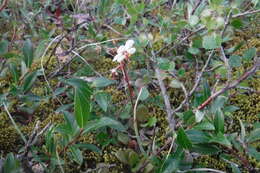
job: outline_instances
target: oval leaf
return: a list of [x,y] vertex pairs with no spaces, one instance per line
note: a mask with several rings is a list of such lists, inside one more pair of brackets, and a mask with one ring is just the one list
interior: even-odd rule
[[23,59],[25,63],[27,68],[31,68],[30,67],[33,61],[33,49],[32,42],[28,39],[24,42],[23,49],[23,54],[24,58]]
[[179,128],[177,135],[177,143],[182,147],[186,149],[188,149],[192,147],[192,144],[190,140],[186,134],[183,128]]

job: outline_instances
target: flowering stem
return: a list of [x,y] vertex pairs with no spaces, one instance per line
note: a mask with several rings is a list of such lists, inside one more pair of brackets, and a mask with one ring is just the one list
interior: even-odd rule
[[133,108],[134,106],[133,98],[134,94],[132,88],[130,85],[128,74],[126,70],[126,66],[124,62],[121,62],[120,64],[120,68],[121,68],[124,78],[124,79],[127,84],[130,95],[130,98],[131,102]]

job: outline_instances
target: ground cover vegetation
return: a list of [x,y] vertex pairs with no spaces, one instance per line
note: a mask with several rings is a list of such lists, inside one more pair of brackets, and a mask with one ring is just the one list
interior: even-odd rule
[[259,172],[260,161],[260,70],[260,4],[257,0],[77,0],[0,0],[0,7],[0,172],[7,173],[26,172],[30,173],[57,172],[125,172],[142,173],[231,172],[235,173],[246,172],[250,173]]

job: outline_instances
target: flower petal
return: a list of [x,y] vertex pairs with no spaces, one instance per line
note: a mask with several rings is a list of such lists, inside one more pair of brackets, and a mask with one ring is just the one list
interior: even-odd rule
[[131,48],[126,51],[131,55],[135,53],[136,52],[136,48]]
[[117,61],[117,60],[120,56],[120,54],[116,55],[113,59],[113,61]]
[[127,42],[125,44],[125,48],[126,50],[132,48],[134,44],[134,40],[127,40]]
[[125,59],[125,55],[121,54],[119,54],[115,56],[113,60],[114,61],[120,62],[119,63]]
[[125,50],[125,46],[120,46],[117,50],[118,55],[119,54],[122,54],[126,49]]
[[119,63],[125,59],[127,57],[124,55],[120,55],[117,60]]

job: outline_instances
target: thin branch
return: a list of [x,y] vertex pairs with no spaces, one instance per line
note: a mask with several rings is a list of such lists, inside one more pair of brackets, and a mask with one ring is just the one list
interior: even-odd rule
[[123,34],[118,31],[111,26],[107,24],[103,24],[101,25],[109,29],[115,33],[120,36],[123,36]]
[[197,87],[198,87],[203,75],[206,70],[206,68],[207,68],[212,57],[214,53],[214,51],[211,51],[210,55],[209,55],[207,60],[201,71],[202,72],[199,72],[197,79],[193,87],[189,93],[188,95],[189,97],[196,91]]
[[138,128],[136,115],[137,111],[137,108],[138,102],[142,93],[143,89],[143,86],[140,90],[134,106],[134,110],[133,111],[134,115],[133,119],[134,123],[134,128],[135,134],[137,141],[138,144],[141,151],[141,152],[145,154],[145,151],[142,145],[142,143],[139,133]]
[[248,78],[250,76],[256,72],[256,71],[260,66],[260,58],[257,58],[255,61],[254,65],[252,67],[236,80],[230,83],[227,83],[223,88],[218,91],[214,93],[204,102],[199,106],[198,107],[197,109],[200,110],[204,108],[205,107],[210,104],[210,102],[220,95],[227,91],[228,90],[229,90],[236,87],[236,86],[244,80]]
[[46,75],[43,63],[43,60],[45,56],[47,53],[47,52],[55,41],[62,37],[63,36],[59,35],[57,36],[50,41],[50,43],[49,43],[44,51],[44,52],[40,58],[40,63],[43,76],[46,83],[51,92],[54,94],[54,98],[57,99],[58,102],[62,105],[63,105],[61,101],[54,93],[54,91],[51,86]]
[[169,99],[169,97],[167,93],[166,88],[161,75],[160,72],[160,71],[157,67],[155,70],[156,77],[158,81],[161,91],[161,93],[163,97],[166,109],[168,124],[169,122],[170,130],[171,128],[174,132],[176,121],[175,123],[175,119],[172,116],[173,109],[172,111],[171,105]]
[[7,6],[8,2],[8,0],[3,0],[2,5],[0,7],[0,12]]
[[92,71],[97,75],[101,77],[103,76],[99,73],[100,72],[95,71],[91,65],[87,62],[85,58],[84,58],[75,51],[72,51],[72,53],[79,57],[85,64],[89,66]]
[[222,66],[222,64],[218,64],[220,65],[216,65],[216,66],[211,68],[211,69],[206,70],[205,72],[210,72],[214,71]]
[[[201,27],[190,34],[182,39],[178,42],[174,43],[172,47],[170,47],[167,51],[167,53],[171,51],[171,50],[175,48],[182,43],[188,39],[195,34],[207,28],[203,26],[204,27]],[[167,48],[171,45],[173,44],[171,43],[167,44],[167,45],[163,47],[155,53],[157,55],[163,51],[163,50]]]
[[229,83],[231,79],[232,75],[232,69],[229,64],[228,60],[225,54],[223,46],[220,47],[220,48],[222,56],[221,56],[224,63],[227,69],[227,83]]
[[27,141],[25,137],[22,133],[17,125],[12,117],[12,116],[9,111],[6,104],[4,102],[3,104],[4,108],[10,119],[14,127],[18,133],[21,137],[24,143],[25,143],[26,145]]
[[173,115],[176,111],[177,112],[182,109],[183,106],[188,102],[189,98],[187,90],[183,84],[181,82],[181,87],[184,93],[185,97],[185,98],[177,108],[173,110]]
[[94,43],[87,44],[77,49],[76,51],[78,51],[87,47],[94,46],[106,43],[116,41],[122,40],[126,40],[128,38],[121,37],[123,38],[117,38],[103,41]]
[[191,15],[193,15],[196,11],[197,9],[203,1],[204,0],[199,0],[196,5],[192,10]]
[[245,90],[251,93],[255,93],[260,94],[260,91],[258,91],[254,89],[247,87],[240,86],[236,86],[236,88],[240,89]]
[[219,170],[208,168],[193,168],[195,169],[191,169],[183,171],[176,171],[179,173],[184,173],[197,171],[204,172],[208,172],[223,173],[227,173]]
[[230,19],[232,16],[232,11],[231,9],[225,19],[224,28],[221,33],[221,36],[223,39],[224,35],[224,34],[226,30],[229,23]]
[[236,18],[244,16],[253,14],[258,13],[260,12],[260,9],[256,10],[250,11],[243,12],[245,13],[240,13],[232,16],[232,18]]

